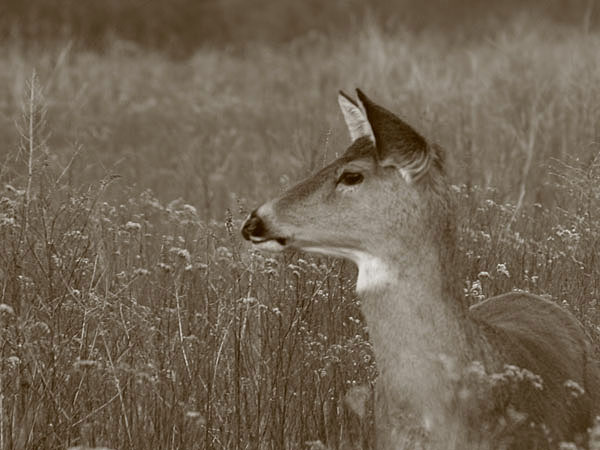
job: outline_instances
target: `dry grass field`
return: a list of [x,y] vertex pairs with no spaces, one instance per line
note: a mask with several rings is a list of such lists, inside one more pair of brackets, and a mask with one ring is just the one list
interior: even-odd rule
[[385,29],[369,19],[338,40],[316,32],[281,43],[256,42],[241,46],[200,46],[184,59],[116,38],[102,51],[93,51],[68,40],[31,46],[12,38],[0,46],[0,449],[56,449],[98,447],[117,449],[371,449],[375,438],[369,411],[361,419],[345,405],[353,387],[370,385],[378,373],[354,291],[354,269],[349,263],[293,253],[273,258],[253,251],[239,236],[240,223],[251,208],[340,154],[350,142],[336,103],[337,90],[359,87],[446,149],[459,207],[461,256],[456,265],[472,302],[516,288],[539,294],[565,306],[581,319],[596,342],[600,336],[600,57],[600,33],[582,26],[563,25],[525,15],[475,39],[447,39],[444,34]]

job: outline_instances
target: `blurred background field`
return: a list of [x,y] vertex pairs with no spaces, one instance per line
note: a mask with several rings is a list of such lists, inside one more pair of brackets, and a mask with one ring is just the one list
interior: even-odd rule
[[26,2],[15,0],[5,0],[0,7],[0,37],[17,36],[29,41],[42,42],[64,39],[75,39],[87,48],[104,49],[108,38],[124,39],[149,48],[165,50],[173,55],[187,55],[206,45],[234,46],[251,41],[272,44],[288,43],[308,33],[325,33],[336,38],[342,38],[361,24],[365,15],[372,17],[386,32],[404,28],[412,32],[440,33],[446,36],[477,38],[489,32],[491,27],[502,27],[506,21],[524,13],[559,24],[596,28],[600,17],[595,0],[507,0],[500,2],[491,2],[484,0],[433,0],[426,2],[415,0],[372,0],[368,2],[357,0],[335,0],[324,2],[316,0],[251,0],[176,0],[168,2],[160,0],[107,0],[100,2],[92,0],[30,0]]
[[353,388],[371,384],[377,373],[353,288],[354,269],[347,263],[291,253],[273,258],[253,252],[239,237],[239,226],[248,210],[339,155],[349,143],[336,100],[337,90],[359,87],[447,149],[449,170],[457,195],[461,252],[456,265],[469,302],[512,289],[523,289],[549,297],[573,311],[596,340],[600,323],[599,204],[600,7],[595,1],[495,2],[473,1],[255,1],[10,1],[0,4],[0,433],[0,449],[92,447],[234,449],[373,448],[374,439],[369,408],[361,418],[345,406]]

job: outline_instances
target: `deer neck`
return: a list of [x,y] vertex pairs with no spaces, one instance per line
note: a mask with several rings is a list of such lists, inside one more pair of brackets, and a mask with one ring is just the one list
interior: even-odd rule
[[447,279],[439,252],[422,249],[409,259],[403,258],[403,263],[393,258],[365,258],[359,262],[357,289],[380,373],[379,388],[383,388],[388,399],[395,398],[396,403],[409,402],[426,417],[428,411],[439,409],[444,393],[439,391],[449,388],[446,382],[452,378],[448,364],[458,369],[470,352],[467,346],[467,321],[465,308],[450,287],[451,283]]

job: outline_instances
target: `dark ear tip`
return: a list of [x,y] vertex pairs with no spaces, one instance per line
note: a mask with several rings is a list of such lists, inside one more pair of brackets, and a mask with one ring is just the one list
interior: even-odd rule
[[368,98],[361,89],[357,88],[356,87],[356,91],[358,98],[362,101],[360,102],[369,101],[369,99]]

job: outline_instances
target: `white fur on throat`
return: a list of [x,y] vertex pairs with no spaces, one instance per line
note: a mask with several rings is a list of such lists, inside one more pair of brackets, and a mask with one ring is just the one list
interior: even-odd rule
[[358,268],[358,273],[356,289],[357,293],[367,292],[386,287],[394,281],[396,275],[384,261],[376,257],[361,251],[348,249],[321,247],[303,247],[303,251],[348,259],[354,262]]
[[271,240],[262,240],[256,239],[251,237],[251,241],[258,250],[265,251],[273,253],[277,253],[283,251],[286,247],[275,240],[269,239]]
[[355,261],[358,267],[357,288],[356,286],[357,293],[372,291],[382,288],[392,283],[395,278],[394,274],[388,265],[379,258],[363,253],[361,253]]

